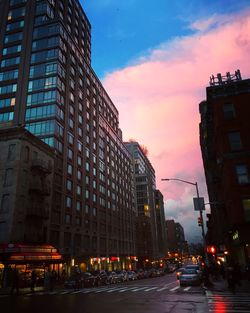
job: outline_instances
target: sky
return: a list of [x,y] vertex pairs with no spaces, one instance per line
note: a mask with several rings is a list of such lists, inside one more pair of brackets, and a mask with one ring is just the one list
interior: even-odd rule
[[[201,239],[201,231],[197,223],[198,213],[193,210],[193,199],[196,195],[195,186],[175,181],[161,181],[162,178],[175,178],[198,183],[200,195],[205,198],[205,203],[209,202],[207,192],[199,142],[199,103],[206,99],[206,88],[209,84],[209,79],[212,74],[232,72],[240,68],[243,79],[250,77],[250,64],[249,60],[250,44],[250,0],[244,0],[153,0],[128,0],[124,1],[110,0],[80,0],[92,26],[92,67],[100,79],[119,112],[120,127],[123,132],[124,141],[132,139],[147,147],[149,152],[148,157],[155,170],[157,188],[163,193],[166,219],[174,219],[183,225],[188,242],[195,242]],[[210,212],[207,204],[205,214]]]

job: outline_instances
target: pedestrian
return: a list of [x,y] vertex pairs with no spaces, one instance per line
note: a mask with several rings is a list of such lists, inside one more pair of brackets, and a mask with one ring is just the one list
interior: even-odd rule
[[36,283],[37,279],[37,275],[35,270],[32,270],[31,275],[31,283],[30,287],[32,292],[36,291],[35,290]]
[[57,275],[55,270],[52,270],[51,274],[50,283],[50,291],[53,291],[55,286]]
[[241,274],[239,265],[236,263],[230,262],[227,268],[226,277],[227,275],[228,288],[231,292],[235,293],[236,289],[236,285],[240,284]]
[[203,272],[202,270],[202,275],[204,287],[209,287],[213,286],[213,284],[210,280],[210,268],[206,265],[208,264],[204,263]]
[[47,291],[51,289],[51,272],[50,268],[47,270],[45,270],[44,279],[44,290]]
[[15,292],[16,290],[16,295],[19,295],[19,285],[20,281],[19,272],[17,268],[15,268],[13,272],[12,279],[11,294],[12,296]]

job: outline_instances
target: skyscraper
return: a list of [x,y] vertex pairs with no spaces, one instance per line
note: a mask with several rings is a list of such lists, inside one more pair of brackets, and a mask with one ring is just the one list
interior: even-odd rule
[[[91,26],[78,0],[0,0],[0,129],[23,127],[49,146],[53,152],[53,161],[52,200],[48,212],[46,241],[56,246],[63,255],[66,263],[77,262],[87,266],[108,268],[126,266],[131,262],[130,256],[135,256],[134,198],[131,183],[131,157],[122,141],[122,133],[119,127],[119,113],[91,67]],[[37,148],[36,157],[41,160],[42,156]],[[27,197],[30,191],[28,186],[23,196]],[[27,207],[22,206],[23,214],[27,213]],[[0,189],[1,201],[5,192]],[[30,167],[35,155],[31,155]],[[20,240],[26,239],[20,233]]]
[[156,211],[155,200],[155,171],[147,156],[147,151],[137,142],[132,141],[130,142],[126,142],[125,145],[132,155],[134,167],[134,182],[135,188],[136,210],[137,217],[136,220],[136,226],[137,253],[139,260],[139,264],[144,267],[146,261],[153,261],[159,258],[159,251],[158,240]]

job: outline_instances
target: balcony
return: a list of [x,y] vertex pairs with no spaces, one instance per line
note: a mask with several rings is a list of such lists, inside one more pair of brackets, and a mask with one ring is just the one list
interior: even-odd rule
[[41,159],[33,159],[31,165],[31,169],[33,169],[37,170],[46,174],[48,174],[52,173],[52,167],[51,163],[48,162]]

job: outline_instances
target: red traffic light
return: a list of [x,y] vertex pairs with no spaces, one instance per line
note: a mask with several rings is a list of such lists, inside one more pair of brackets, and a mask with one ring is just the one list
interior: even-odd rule
[[202,218],[200,217],[198,217],[197,221],[198,219],[198,226],[202,226]]
[[216,247],[214,246],[207,246],[207,252],[213,254],[217,253],[216,252]]

